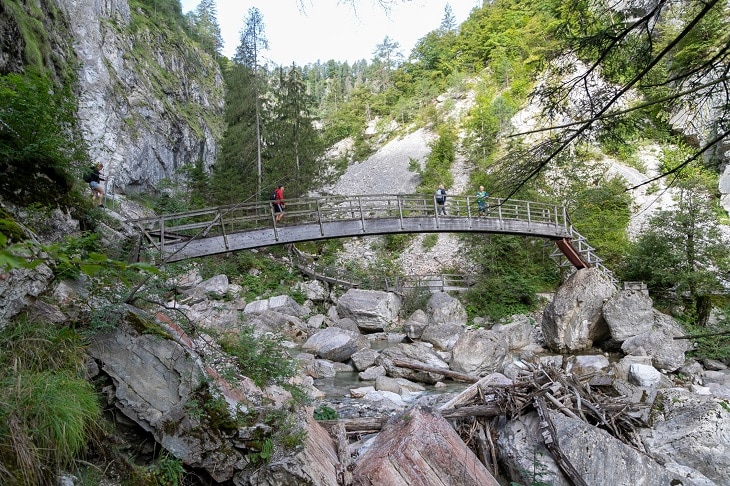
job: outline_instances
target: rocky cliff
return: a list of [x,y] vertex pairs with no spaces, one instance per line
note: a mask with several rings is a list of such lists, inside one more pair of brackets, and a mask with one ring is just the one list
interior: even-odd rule
[[[178,168],[201,160],[207,169],[214,163],[218,150],[217,141],[223,130],[222,120],[224,88],[220,68],[212,57],[197,47],[179,26],[171,23],[164,25],[142,8],[131,8],[127,0],[52,0],[48,2],[26,2],[22,4],[11,1],[0,7],[0,45],[4,46],[0,58],[0,72],[20,72],[32,65],[44,67],[55,72],[57,79],[77,78],[78,124],[92,160],[103,163],[108,180],[107,192],[124,193],[155,190],[161,179],[174,177]],[[31,59],[36,51],[48,53],[47,58]]]

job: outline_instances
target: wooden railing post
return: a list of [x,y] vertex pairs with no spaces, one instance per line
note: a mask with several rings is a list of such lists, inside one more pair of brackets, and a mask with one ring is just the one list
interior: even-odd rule
[[497,198],[498,216],[500,230],[501,228],[502,230],[503,226],[502,207],[501,198]]
[[366,231],[365,226],[364,210],[362,205],[362,201],[360,196],[357,196],[357,200],[359,208],[362,232],[364,233]]
[[403,220],[403,213],[402,200],[400,194],[395,197],[397,198],[399,215],[399,219],[400,229],[402,230],[404,229]]
[[161,218],[160,216],[160,261],[164,261],[165,257],[164,253],[165,237],[165,219],[163,215]]
[[320,236],[324,236],[322,217],[321,211],[320,200],[321,199],[316,199],[316,203],[317,219],[320,231]]

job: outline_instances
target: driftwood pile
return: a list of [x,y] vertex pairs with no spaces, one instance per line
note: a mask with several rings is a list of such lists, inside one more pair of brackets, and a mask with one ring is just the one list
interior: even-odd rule
[[[556,432],[548,414],[548,409],[557,411],[605,430],[618,439],[639,450],[644,450],[635,426],[641,425],[637,414],[649,405],[633,403],[619,394],[612,384],[612,377],[603,375],[585,376],[574,376],[554,367],[521,363],[523,367],[518,378],[510,384],[495,384],[493,377],[488,376],[481,379],[442,370],[443,374],[462,381],[472,381],[472,385],[434,411],[449,421],[462,439],[495,478],[499,473],[496,446],[496,421],[501,418],[509,420],[534,410],[539,414],[542,439],[564,473],[577,485],[586,484],[559,448]],[[319,422],[333,431],[337,429],[340,448],[344,449],[346,440],[360,438],[363,434],[379,432],[389,417],[363,417]],[[400,361],[394,364],[401,367],[433,372],[431,368],[420,364]]]

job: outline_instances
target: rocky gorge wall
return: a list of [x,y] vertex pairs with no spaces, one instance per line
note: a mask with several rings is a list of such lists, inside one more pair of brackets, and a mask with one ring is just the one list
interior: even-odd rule
[[[224,84],[219,66],[211,56],[200,49],[178,25],[158,25],[142,8],[131,9],[128,0],[52,0],[35,5],[12,1],[0,7],[0,45],[14,47],[2,50],[0,57],[0,73],[23,72],[31,66],[43,66],[64,81],[75,75],[78,106],[78,125],[92,161],[104,164],[108,192],[125,193],[157,190],[161,179],[173,177],[182,166],[202,161],[205,168],[210,168],[216,160],[219,140],[223,130]],[[47,58],[33,60],[35,51],[44,52]],[[29,30],[26,25],[37,25]]]
[[154,190],[161,179],[173,176],[180,167],[201,160],[206,168],[210,168],[217,156],[217,138],[221,135],[224,87],[220,70],[213,58],[196,47],[183,33],[150,25],[142,11],[131,11],[127,0],[58,0],[68,16],[80,65],[79,74],[79,121],[92,159],[105,164],[105,173],[114,181],[114,189],[122,192]]

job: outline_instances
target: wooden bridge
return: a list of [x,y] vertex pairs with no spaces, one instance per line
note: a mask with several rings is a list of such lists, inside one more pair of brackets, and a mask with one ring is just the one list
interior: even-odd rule
[[247,203],[209,208],[129,221],[141,234],[142,247],[156,260],[168,262],[247,249],[298,242],[336,238],[391,234],[418,233],[489,233],[510,234],[544,238],[555,242],[562,260],[578,268],[598,265],[607,272],[593,250],[569,223],[567,212],[563,206],[511,199],[487,198],[487,210],[480,214],[475,196],[449,196],[446,208],[448,216],[439,215],[433,195],[367,195],[333,196],[287,200],[283,219],[277,223],[271,202]]

